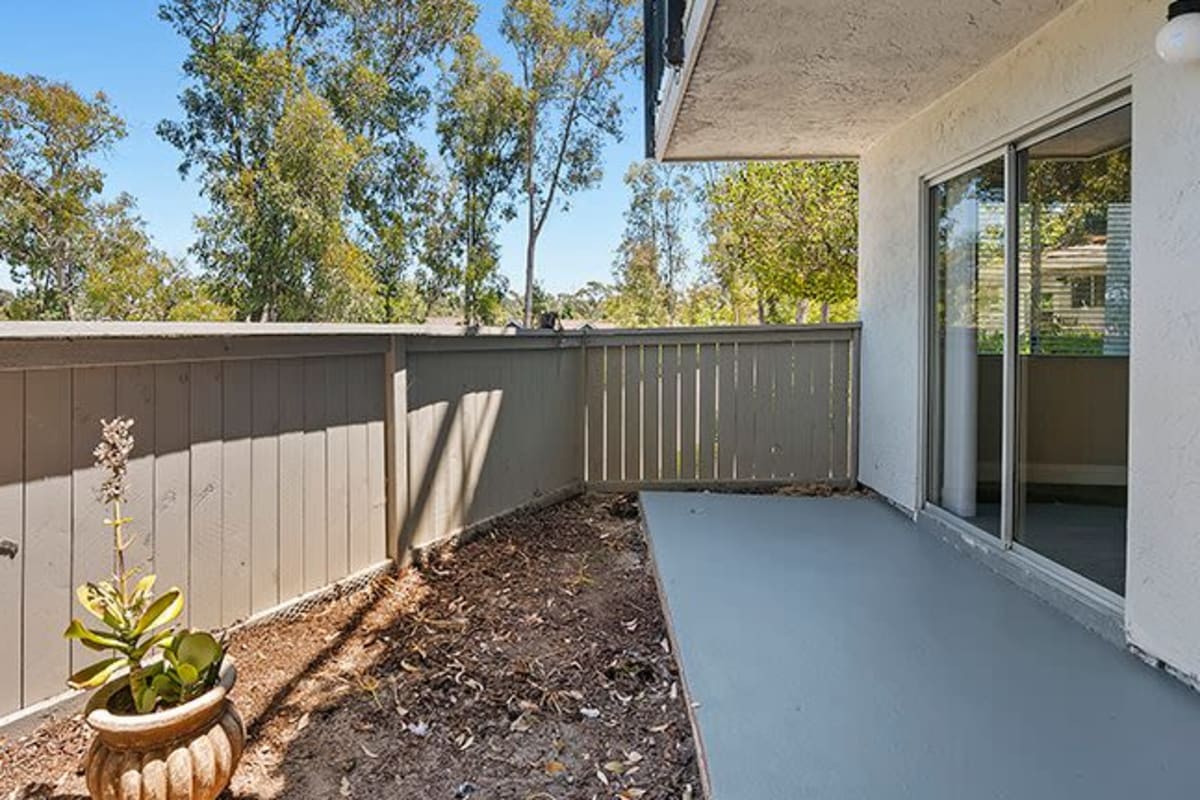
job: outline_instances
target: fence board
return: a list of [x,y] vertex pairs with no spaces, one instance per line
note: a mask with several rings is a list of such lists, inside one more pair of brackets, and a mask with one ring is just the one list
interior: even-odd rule
[[72,382],[69,368],[26,372],[25,395],[25,442],[26,462],[25,485],[25,584],[36,589],[27,593],[23,609],[24,651],[23,685],[25,704],[59,693],[70,665],[70,650],[61,633],[72,612],[73,594],[71,564],[71,506],[63,500],[71,496],[71,400]]
[[754,440],[756,400],[755,393],[755,358],[757,345],[739,343],[737,351],[736,377],[738,401],[736,405],[736,476],[738,480],[747,480],[755,477]]
[[133,430],[135,445],[128,462],[128,482],[124,512],[131,520],[132,541],[127,552],[130,562],[141,565],[146,572],[154,572],[154,541],[156,533],[154,489],[156,425],[155,369],[151,364],[116,367],[116,414],[135,420]]
[[832,364],[831,387],[830,393],[831,415],[830,421],[831,431],[830,441],[831,453],[829,476],[836,479],[842,479],[849,476],[849,449],[850,435],[848,414],[843,411],[850,407],[850,350],[849,343],[832,343],[830,347]]
[[327,495],[326,490],[326,401],[325,374],[326,360],[322,358],[309,358],[304,360],[304,494],[303,498],[304,520],[304,547],[303,586],[305,591],[315,590],[326,583],[328,574],[327,547],[325,536]]
[[605,371],[606,387],[606,427],[605,480],[620,480],[624,478],[623,465],[624,467],[622,444],[624,440],[623,417],[623,388],[624,384],[622,351],[621,347],[610,347],[605,350],[606,367]]
[[[387,416],[385,383],[393,380],[390,373],[385,375],[384,360],[381,356],[370,356],[366,358],[364,390],[366,398],[368,459],[367,470],[370,511],[368,521],[368,564],[375,564],[384,561],[388,553],[387,509],[385,420]],[[405,419],[399,419],[396,437],[407,437],[407,425]],[[407,498],[407,492],[400,492],[399,498]],[[404,513],[407,507],[406,501],[400,512]],[[402,480],[406,480],[406,476],[398,476]]]
[[221,624],[228,624],[247,617],[251,611],[252,473],[251,455],[252,447],[252,361],[225,362],[223,372],[222,520],[221,541]]
[[155,387],[154,441],[154,561],[158,584],[161,590],[173,587],[183,589],[189,598],[180,619],[185,624],[190,624],[191,615],[190,590],[191,433],[191,369],[185,364],[164,364],[154,367]]
[[680,422],[679,443],[680,457],[679,478],[685,480],[695,480],[697,473],[697,382],[698,360],[696,346],[688,344],[680,346],[680,374],[679,407]]
[[193,363],[191,378],[191,468],[190,472],[191,524],[189,555],[191,621],[196,627],[211,628],[221,625],[222,565],[222,470],[223,431],[222,421],[223,399],[221,362]]
[[305,409],[306,363],[301,359],[280,360],[279,373],[279,418],[280,432],[278,448],[279,491],[278,574],[280,600],[300,595],[305,590],[305,549],[306,537],[305,518],[306,514],[305,485],[306,448]]
[[347,501],[348,521],[348,569],[352,574],[370,565],[371,520],[370,464],[369,431],[368,371],[375,365],[371,357],[356,357],[349,360],[347,367],[347,465],[348,497]]
[[660,449],[661,423],[659,408],[661,385],[661,351],[657,345],[650,344],[643,346],[642,395],[643,402],[642,411],[642,458],[643,480],[652,481],[659,480],[661,473]]
[[815,348],[811,368],[811,376],[813,391],[811,403],[814,417],[812,460],[813,478],[823,480],[830,476],[832,426],[831,417],[831,391],[832,377],[831,348],[828,344]]
[[604,348],[590,347],[585,350],[586,365],[585,404],[587,439],[586,445],[587,457],[587,466],[585,478],[592,481],[604,480],[604,455],[605,433],[604,400],[605,383],[604,378]]
[[723,342],[719,345],[717,356],[717,405],[717,480],[727,481],[735,479],[734,467],[736,435],[736,401],[737,397],[735,375],[736,345]]
[[698,460],[698,479],[709,480],[716,478],[716,434],[717,422],[716,363],[717,357],[715,344],[700,345],[699,358],[698,405],[697,409],[699,437]]
[[0,617],[0,641],[7,643],[0,651],[0,716],[16,710],[22,706],[23,623],[25,542],[24,531],[24,502],[25,376],[22,372],[0,373],[0,441],[12,443],[12,446],[0,448],[0,519],[7,521],[0,533],[0,605],[5,611]]
[[679,349],[678,345],[663,345],[662,350],[662,426],[661,430],[662,446],[662,467],[661,478],[665,481],[675,480],[679,474],[679,372],[678,367]]
[[[71,394],[72,406],[71,431],[72,466],[71,485],[72,585],[77,586],[85,582],[106,579],[114,574],[111,528],[103,523],[111,513],[99,499],[98,491],[106,473],[94,466],[94,450],[100,438],[101,421],[115,418],[115,369],[109,366],[73,369]],[[98,660],[95,653],[78,642],[71,642],[72,672]],[[83,613],[76,603],[72,604],[72,613]],[[136,565],[131,559],[126,566],[133,569]]]
[[642,451],[641,434],[641,345],[632,344],[624,347],[624,413],[623,417],[624,427],[624,475],[626,480],[640,480]]
[[250,553],[251,575],[251,612],[258,612],[270,608],[280,601],[279,588],[280,437],[280,398],[279,391],[280,369],[279,360],[269,359],[253,363],[252,389],[251,500],[251,538]]
[[343,358],[331,358],[326,361],[327,461],[327,517],[325,530],[328,574],[327,580],[332,582],[345,577],[349,572],[348,447],[348,432],[347,361]]

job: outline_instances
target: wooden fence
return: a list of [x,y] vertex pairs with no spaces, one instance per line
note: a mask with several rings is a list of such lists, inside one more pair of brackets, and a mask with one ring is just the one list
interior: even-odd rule
[[188,593],[187,622],[202,627],[225,626],[269,610],[529,503],[565,496],[589,483],[600,489],[794,480],[854,480],[857,327],[463,336],[366,326],[183,326],[33,327],[0,330],[0,610],[0,718],[60,694],[65,676],[92,656],[60,638],[75,607],[74,586],[110,573],[110,540],[95,492],[101,476],[91,463],[101,419],[119,415],[134,417],[137,446],[130,463],[128,513],[139,536],[132,555],[158,574],[161,586],[178,585]]
[[857,325],[815,327],[637,331],[610,333],[590,338],[586,350],[586,481],[597,488],[619,488],[812,481],[850,482],[856,478],[857,426]]

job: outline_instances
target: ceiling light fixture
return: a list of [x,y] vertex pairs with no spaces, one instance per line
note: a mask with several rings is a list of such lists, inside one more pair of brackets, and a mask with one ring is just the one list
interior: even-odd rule
[[1177,64],[1200,62],[1200,0],[1174,0],[1170,5],[1168,11],[1168,22],[1159,32],[1156,38],[1156,49],[1161,58],[1168,63]]

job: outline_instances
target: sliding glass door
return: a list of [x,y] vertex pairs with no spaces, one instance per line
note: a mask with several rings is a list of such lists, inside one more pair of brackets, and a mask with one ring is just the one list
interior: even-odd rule
[[934,302],[931,365],[935,378],[931,401],[930,501],[996,536],[1000,535],[1001,364],[1004,312],[1005,216],[1004,162],[1000,158],[930,188]]
[[1015,541],[1119,594],[1124,594],[1129,357],[1131,110],[1128,105],[1025,148],[1018,153],[1020,235],[1018,307],[1017,421],[1018,432]]
[[1124,592],[1128,406],[1131,114],[1129,105],[1109,108],[1008,149],[1001,156],[929,186],[930,245],[929,424],[926,482],[928,502],[1010,546],[1027,549],[1119,594]]

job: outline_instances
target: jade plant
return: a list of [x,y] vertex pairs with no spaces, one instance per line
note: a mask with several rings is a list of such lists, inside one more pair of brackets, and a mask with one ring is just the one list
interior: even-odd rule
[[96,466],[107,474],[99,490],[100,499],[111,511],[104,524],[112,530],[113,572],[111,579],[85,583],[76,590],[80,605],[101,623],[91,628],[74,618],[63,635],[90,649],[111,654],[69,677],[68,684],[75,689],[98,688],[123,672],[127,676],[131,706],[139,714],[189,701],[215,686],[225,649],[215,637],[204,631],[179,630],[174,624],[185,606],[182,591],[173,587],[155,597],[156,575],[140,576],[141,568],[126,565],[127,552],[137,539],[128,529],[131,519],[123,515],[122,507],[126,497],[128,461],[134,446],[133,421],[124,417],[102,422],[101,440],[94,452]]

